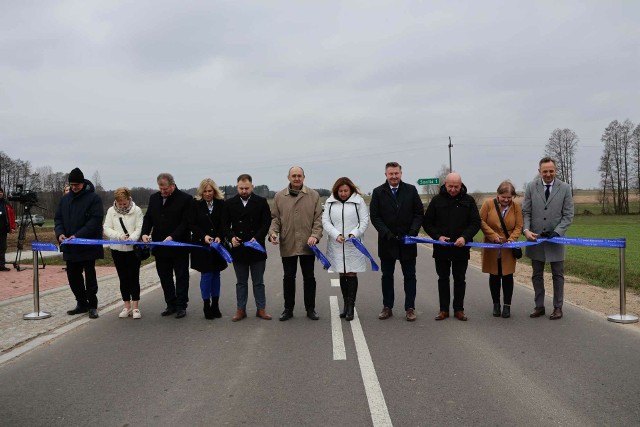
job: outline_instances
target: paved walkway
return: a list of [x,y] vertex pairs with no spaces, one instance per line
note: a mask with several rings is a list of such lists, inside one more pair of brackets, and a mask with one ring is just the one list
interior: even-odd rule
[[[70,316],[66,314],[67,310],[74,307],[76,302],[68,286],[66,275],[60,266],[48,266],[43,270],[39,270],[39,275],[45,281],[45,277],[53,276],[60,278],[50,290],[40,290],[40,310],[52,314],[50,318],[39,320],[24,320],[23,315],[34,311],[33,297],[32,292],[21,296],[16,296],[27,282],[31,288],[33,281],[32,270],[5,272],[0,273],[0,288],[5,289],[4,295],[13,292],[9,299],[0,300],[0,357],[10,351],[26,344],[37,337],[47,335],[64,326],[86,319],[88,315]],[[114,303],[120,303],[121,299],[119,288],[119,281],[116,274],[112,273],[98,277],[99,286],[98,297],[100,310]],[[159,281],[155,268],[155,263],[150,263],[142,268],[140,274],[141,289],[145,290],[158,285]],[[20,275],[20,286],[15,282],[12,287],[8,276],[12,275]],[[115,267],[103,267],[111,270],[115,272]]]

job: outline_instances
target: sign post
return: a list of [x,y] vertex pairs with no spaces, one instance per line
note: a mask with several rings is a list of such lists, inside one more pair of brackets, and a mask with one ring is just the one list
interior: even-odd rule
[[417,184],[420,185],[439,185],[440,183],[440,179],[438,178],[420,178],[422,179],[418,179]]

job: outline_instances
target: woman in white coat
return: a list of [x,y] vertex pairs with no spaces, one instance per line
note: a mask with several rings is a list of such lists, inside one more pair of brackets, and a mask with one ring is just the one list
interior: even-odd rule
[[325,203],[322,222],[324,230],[328,236],[327,251],[327,257],[331,263],[330,272],[338,272],[340,276],[340,286],[343,296],[344,310],[339,316],[349,321],[353,320],[355,302],[358,285],[357,273],[367,271],[367,259],[348,239],[353,238],[361,240],[369,224],[369,210],[358,189],[348,177],[342,177],[337,180],[333,186],[331,195]]
[[[140,240],[143,217],[141,209],[132,201],[130,190],[124,186],[115,190],[114,194],[115,200],[113,206],[108,209],[102,231],[109,240],[136,241]],[[139,309],[140,289],[139,275],[141,263],[133,251],[133,245],[110,245],[112,255],[119,279],[121,295],[125,306],[119,315],[120,319],[131,316],[135,319],[141,319],[141,313]]]

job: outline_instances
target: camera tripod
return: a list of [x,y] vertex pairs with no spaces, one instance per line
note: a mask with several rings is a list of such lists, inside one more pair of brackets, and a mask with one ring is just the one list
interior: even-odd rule
[[[27,268],[20,266],[21,256],[26,238],[27,230],[30,224],[36,242],[38,239],[36,231],[31,214],[31,208],[34,206],[44,209],[42,207],[29,203],[22,203],[22,212],[20,218],[20,224],[18,233],[16,257],[13,266],[18,272]],[[40,257],[42,268],[44,269],[46,265],[41,252],[37,251],[35,255]]]

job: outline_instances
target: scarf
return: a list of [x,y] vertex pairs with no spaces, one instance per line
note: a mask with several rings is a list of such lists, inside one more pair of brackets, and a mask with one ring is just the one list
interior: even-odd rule
[[121,215],[125,215],[129,213],[134,205],[133,201],[130,198],[129,200],[130,202],[128,207],[124,209],[119,208],[117,205],[116,201],[115,200],[113,205],[116,212]]

